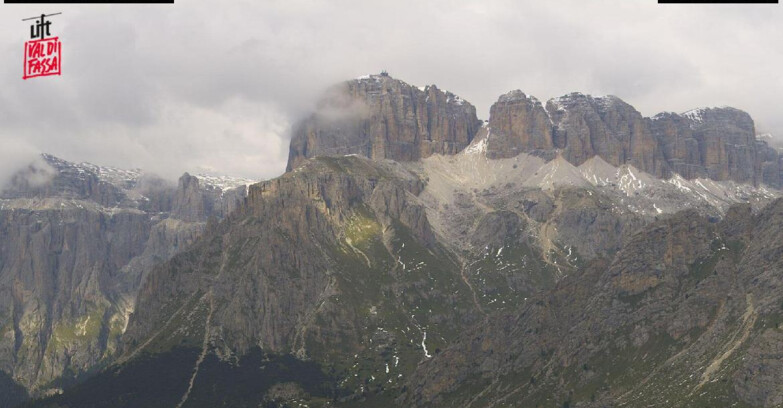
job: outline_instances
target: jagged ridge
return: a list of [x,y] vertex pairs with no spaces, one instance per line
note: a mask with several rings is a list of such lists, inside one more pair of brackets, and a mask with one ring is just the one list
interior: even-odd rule
[[[593,97],[579,93],[573,93],[544,102],[517,90],[501,96],[491,108],[488,124],[491,133],[487,141],[487,155],[491,158],[509,158],[525,152],[552,159],[558,150],[565,159],[577,166],[597,155],[614,166],[630,165],[660,178],[668,178],[677,173],[686,179],[705,178],[721,181],[728,180],[756,185],[764,184],[774,188],[783,187],[783,157],[764,140],[756,138],[754,124],[748,113],[729,107],[697,109],[682,114],[664,113],[646,119],[629,104],[614,96]],[[358,154],[375,159],[385,158],[400,161],[414,161],[435,154],[453,155],[468,146],[479,131],[479,123],[472,105],[448,92],[443,92],[433,85],[420,89],[386,75],[371,75],[341,84],[327,93],[314,114],[294,126],[287,170],[295,168],[306,158],[322,155]]]

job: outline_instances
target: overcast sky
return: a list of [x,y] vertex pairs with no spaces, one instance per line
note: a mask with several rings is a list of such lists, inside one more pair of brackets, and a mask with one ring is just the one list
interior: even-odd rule
[[[291,123],[306,112],[326,85],[384,69],[395,77],[416,85],[436,84],[476,104],[480,117],[486,120],[490,105],[503,93],[518,88],[543,100],[573,91],[620,96],[647,116],[663,111],[682,111],[701,106],[731,105],[748,111],[755,118],[758,131],[783,135],[780,97],[783,93],[783,9],[778,5],[658,5],[655,0],[541,0],[477,1],[441,0],[335,1],[175,0],[175,5],[0,5],[0,178],[38,152],[45,151],[70,160],[144,169],[174,178],[186,170],[268,179],[284,172]],[[63,76],[22,80],[23,45],[29,38],[29,22],[20,19],[54,11],[64,13],[51,18],[53,31],[63,42]]]

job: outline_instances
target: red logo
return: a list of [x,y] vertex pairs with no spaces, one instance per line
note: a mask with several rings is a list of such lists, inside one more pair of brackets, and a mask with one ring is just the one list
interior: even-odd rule
[[42,76],[57,75],[61,75],[61,53],[62,47],[61,43],[57,37],[25,42],[24,74],[23,79],[25,79]]
[[23,19],[23,21],[36,20],[34,25],[30,26],[30,33],[31,41],[25,42],[24,69],[23,79],[25,79],[42,76],[61,75],[61,53],[62,47],[61,43],[57,37],[51,37],[51,22],[46,18],[53,16],[63,14],[61,13],[48,14],[41,14],[40,17],[34,17]]

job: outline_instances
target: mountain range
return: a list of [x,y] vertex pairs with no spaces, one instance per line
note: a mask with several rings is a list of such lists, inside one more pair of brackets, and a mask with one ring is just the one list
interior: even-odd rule
[[735,108],[707,108],[646,118],[618,97],[571,94],[544,102],[516,90],[501,96],[483,122],[469,102],[434,85],[418,88],[383,73],[346,81],[328,90],[314,112],[293,126],[287,173],[261,182],[184,175],[176,186],[141,172],[70,163],[48,155],[17,174],[0,199],[0,392],[0,405],[40,407],[357,407],[361,406],[452,407],[589,407],[712,406],[771,407],[783,405],[783,240],[782,155],[756,134],[752,117]]

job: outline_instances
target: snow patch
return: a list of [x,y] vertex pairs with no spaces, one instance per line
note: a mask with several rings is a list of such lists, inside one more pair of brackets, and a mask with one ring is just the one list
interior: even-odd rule
[[224,191],[234,189],[240,187],[247,187],[258,182],[257,180],[248,179],[246,178],[226,176],[218,176],[203,174],[199,174],[195,176],[199,181],[202,186],[210,187]]
[[487,150],[487,143],[489,135],[488,136],[477,141],[473,141],[470,145],[463,150],[463,154],[470,155],[485,154]]
[[703,115],[704,109],[702,108],[696,108],[698,109],[693,109],[682,113],[681,116],[683,116],[687,118],[693,122],[698,124],[703,123],[703,118],[702,113]]
[[427,334],[425,330],[423,333],[423,339],[421,343],[424,353],[424,354],[426,358],[430,358],[432,357],[428,352],[426,345],[426,342]]

